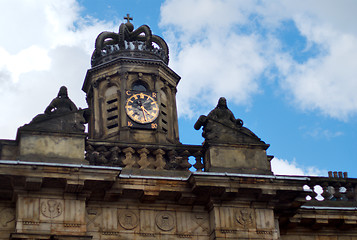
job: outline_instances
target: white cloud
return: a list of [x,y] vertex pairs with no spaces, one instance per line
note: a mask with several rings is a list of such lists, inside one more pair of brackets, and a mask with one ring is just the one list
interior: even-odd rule
[[34,45],[22,50],[16,54],[12,55],[4,49],[0,49],[0,65],[3,69],[7,69],[11,74],[11,76],[14,82],[18,81],[20,75],[32,71],[39,71],[48,70],[51,64],[51,60],[48,56],[47,50],[35,45]]
[[163,26],[168,26],[173,28],[171,30],[179,34],[180,40],[184,42],[197,38],[200,39],[208,35],[216,35],[219,39],[221,34],[230,31],[233,24],[248,24],[248,19],[246,13],[247,9],[252,9],[254,5],[254,1],[251,1],[251,3],[232,0],[217,1],[213,0],[198,0],[194,1],[188,0],[167,0],[161,7],[161,20],[160,24]]
[[[185,47],[171,63],[176,70],[181,73],[181,77],[186,80],[180,83],[179,88],[178,101],[181,112],[189,113],[196,107],[201,107],[209,104],[211,105],[216,103],[219,97],[224,96],[232,100],[236,103],[245,103],[249,101],[252,94],[257,93],[259,89],[257,81],[265,66],[265,60],[258,54],[260,50],[256,48],[255,42],[258,41],[254,36],[244,37],[233,34],[230,37],[219,42],[210,40]],[[241,58],[238,57],[243,55],[247,57]]]
[[249,104],[252,95],[259,93],[259,78],[267,66],[262,47],[262,38],[254,33],[241,35],[232,31],[231,26],[239,24],[247,24],[249,16],[243,10],[252,6],[236,1],[200,1],[168,1],[161,7],[161,25],[167,28],[166,39],[171,47],[171,61],[170,66],[178,72],[185,81],[180,82],[178,95],[179,113],[183,115],[193,116],[195,111],[198,107],[207,109],[217,102],[219,97],[225,96],[237,104]]
[[[296,25],[300,32],[308,41],[308,46],[314,46],[320,49],[321,53],[305,62],[301,63],[288,59],[280,69],[286,69],[282,74],[282,86],[291,93],[295,103],[299,107],[306,110],[316,110],[326,115],[342,120],[346,120],[351,116],[357,114],[357,96],[354,92],[357,86],[357,47],[355,43],[357,42],[357,32],[354,24],[357,20],[356,12],[357,10],[357,4],[353,1],[346,0],[341,2],[331,1],[315,1],[312,3],[309,1],[286,1],[283,5],[287,10],[283,12],[290,12]],[[290,70],[286,71],[287,64]],[[279,67],[282,62],[277,62]]]
[[[347,119],[349,116],[357,113],[357,96],[354,89],[357,89],[357,47],[355,43],[357,42],[357,36],[346,35],[337,32],[323,44],[327,45],[327,53],[310,60],[305,63],[299,64],[292,62],[290,71],[283,82],[284,87],[290,91],[295,96],[295,101],[301,108],[306,109],[318,110],[327,115],[340,119]],[[333,35],[332,30],[329,34]]]
[[275,175],[293,175],[304,176],[302,175],[311,176],[322,176],[327,174],[327,170],[322,170],[312,166],[304,167],[306,166],[301,166],[297,164],[295,160],[291,162],[287,160],[283,159],[280,159],[275,157],[271,162],[272,170]]
[[57,0],[53,1],[41,0],[36,1],[14,0],[7,0],[0,3],[2,11],[0,18],[0,29],[2,37],[0,41],[0,112],[5,113],[0,119],[1,138],[15,138],[16,129],[22,125],[29,122],[34,116],[42,112],[56,95],[61,85],[67,85],[70,98],[80,107],[86,107],[84,92],[80,90],[84,79],[86,70],[90,67],[90,55],[93,50],[95,38],[101,31],[116,31],[118,23],[104,22],[88,17],[80,17],[80,7],[75,0]]
[[[273,66],[277,66],[280,83],[280,87],[295,106],[304,110],[313,110],[338,119],[345,120],[357,113],[357,96],[354,92],[357,86],[356,78],[357,74],[357,31],[355,27],[357,6],[353,0],[346,0],[341,2],[320,0],[312,2],[307,0],[299,1],[216,1],[210,0],[206,1],[168,0],[161,7],[161,26],[165,27],[167,39],[171,47],[171,65],[185,79],[185,83],[181,82],[178,95],[181,114],[191,115],[196,109],[193,103],[204,97],[200,104],[206,101],[207,96],[214,100],[207,101],[212,105],[218,95],[223,95],[234,100],[235,104],[249,104],[252,97],[259,92],[261,83],[258,78]],[[307,61],[301,62],[294,59],[290,52],[281,49],[281,41],[277,32],[283,30],[285,21],[292,21],[296,26],[301,36],[306,39],[305,53],[314,50],[316,54],[310,56]]]

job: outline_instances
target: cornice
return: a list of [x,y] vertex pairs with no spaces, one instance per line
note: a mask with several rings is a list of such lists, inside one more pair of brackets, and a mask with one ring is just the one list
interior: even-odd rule
[[162,68],[167,74],[177,80],[176,85],[180,81],[181,77],[176,73],[167,65],[161,60],[147,59],[140,58],[126,57],[119,57],[112,60],[98,65],[90,69],[88,69],[85,78],[82,88],[82,90],[86,92],[86,89],[88,89],[88,84],[89,84],[87,79],[92,75],[92,73],[97,71],[117,64],[121,65],[128,64],[132,64],[144,66],[150,65],[154,66],[158,66]]

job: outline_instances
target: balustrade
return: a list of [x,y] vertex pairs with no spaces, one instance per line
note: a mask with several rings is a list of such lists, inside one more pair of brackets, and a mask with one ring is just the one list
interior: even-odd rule
[[[205,166],[203,158],[203,147],[198,145],[167,145],[133,144],[129,147],[127,144],[102,142],[96,141],[87,141],[85,156],[90,165],[105,166],[114,166],[121,167],[125,169],[130,168],[142,169],[165,170],[194,171],[204,171]],[[347,201],[351,203],[346,205],[357,205],[357,179],[347,177],[347,173],[337,172],[329,172],[329,177],[317,177],[309,176],[304,189],[307,194],[306,200],[309,205],[324,205],[329,206],[341,204],[346,204]]]
[[86,159],[91,165],[106,166],[116,166],[124,168],[151,169],[161,170],[163,169],[167,170],[198,171],[203,171],[204,167],[202,152],[202,146],[194,145],[152,145],[148,144],[143,147],[143,145],[132,144],[129,148],[127,144],[100,142],[88,141],[86,145],[86,154],[85,152]]
[[310,181],[304,186],[304,190],[308,192],[307,201],[331,202],[333,201],[337,202],[341,201],[345,202],[348,201],[352,202],[357,200],[356,195],[357,179],[349,179],[346,172],[342,173],[343,172],[329,172],[329,178],[323,177],[309,177]]

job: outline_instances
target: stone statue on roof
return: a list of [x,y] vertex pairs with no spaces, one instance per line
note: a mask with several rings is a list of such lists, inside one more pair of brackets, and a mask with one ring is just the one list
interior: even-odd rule
[[85,121],[86,110],[78,109],[74,103],[69,99],[67,89],[65,86],[62,86],[59,91],[57,97],[53,99],[50,103],[46,108],[43,114],[39,114],[33,118],[31,122],[27,124],[20,128],[22,130],[30,130],[64,132],[84,132],[84,125]]
[[229,144],[240,143],[263,143],[254,133],[247,128],[243,126],[243,122],[240,118],[235,118],[233,113],[228,109],[226,100],[223,96],[219,100],[217,105],[207,116],[201,115],[193,127],[198,130],[203,126],[203,131],[202,135],[205,139],[206,142],[217,143],[225,143]]
[[69,99],[67,89],[64,85],[60,89],[58,94],[56,98],[54,98],[48,106],[45,111],[45,114],[56,114],[69,112],[73,112],[78,110],[75,104]]

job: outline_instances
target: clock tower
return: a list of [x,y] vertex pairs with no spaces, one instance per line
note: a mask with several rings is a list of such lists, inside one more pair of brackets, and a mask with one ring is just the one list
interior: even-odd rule
[[135,30],[130,18],[128,14],[125,18],[127,22],[120,25],[118,33],[112,32],[103,32],[97,36],[91,62],[92,67],[87,72],[82,89],[86,94],[88,106],[91,110],[89,120],[89,139],[120,142],[174,144],[179,143],[176,97],[177,85],[180,79],[178,75],[168,67],[169,57],[169,51],[166,43],[161,37],[153,35],[148,25],[143,25]]

